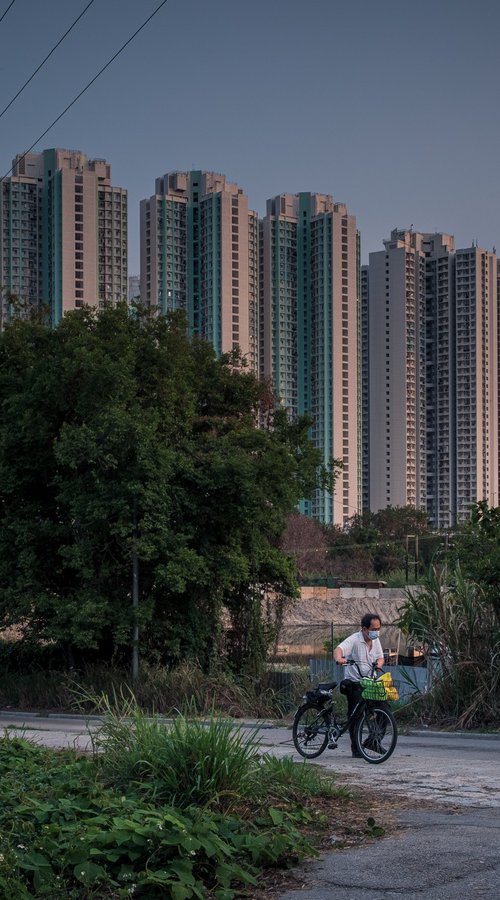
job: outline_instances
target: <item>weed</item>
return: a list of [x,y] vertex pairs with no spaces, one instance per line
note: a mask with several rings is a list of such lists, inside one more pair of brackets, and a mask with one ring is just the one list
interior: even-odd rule
[[[261,804],[254,804],[249,818],[222,810],[192,805],[183,809],[164,803],[157,793],[152,799],[137,793],[137,785],[110,784],[109,771],[128,751],[121,745],[122,731],[113,733],[101,757],[79,758],[70,751],[61,753],[34,746],[21,739],[0,738],[0,833],[2,837],[0,857],[0,895],[7,898],[46,897],[55,900],[79,900],[83,898],[168,897],[178,900],[211,896],[225,900],[231,900],[240,886],[255,883],[255,876],[262,867],[290,864],[316,852],[299,830],[305,825],[307,829],[314,816],[298,801],[277,809],[272,797],[261,791]],[[232,745],[225,729],[209,728],[205,756],[221,755],[224,749],[237,754],[238,767],[254,774],[259,764],[270,774],[269,763],[256,755],[252,740],[246,752],[241,739]],[[172,753],[182,757],[188,748],[184,739],[193,735],[184,719],[179,720],[180,743],[172,741]],[[189,774],[184,762],[176,765],[182,779]],[[308,785],[301,775],[302,786],[301,802],[307,798]],[[148,726],[136,717],[144,741]],[[281,767],[291,784],[293,770],[287,765]],[[156,731],[148,748],[152,752],[158,735]],[[194,735],[201,753],[200,731]],[[212,783],[212,796],[219,789]]]
[[102,771],[107,783],[122,791],[128,787],[157,802],[172,803],[182,809],[192,805],[216,807],[227,811],[246,794],[259,760],[257,732],[249,734],[242,728],[227,720],[210,717],[207,722],[179,715],[168,725],[156,715],[149,716],[139,708],[133,694],[129,693],[128,697],[116,697],[113,705],[105,695],[95,700],[95,704],[104,714],[103,722],[93,737],[94,747],[102,756]]

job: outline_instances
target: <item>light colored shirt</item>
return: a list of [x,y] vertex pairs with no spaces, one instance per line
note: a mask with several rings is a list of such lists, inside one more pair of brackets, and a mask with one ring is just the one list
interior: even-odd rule
[[371,676],[372,664],[384,656],[382,646],[378,638],[371,641],[371,646],[365,641],[361,630],[346,638],[344,641],[339,644],[344,658],[354,660],[359,666],[361,674],[354,665],[346,665],[344,677],[353,681],[359,681],[361,677]]

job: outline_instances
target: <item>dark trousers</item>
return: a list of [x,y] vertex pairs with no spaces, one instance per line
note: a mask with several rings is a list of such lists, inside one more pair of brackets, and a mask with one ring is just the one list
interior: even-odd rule
[[[347,697],[348,711],[348,717],[350,717],[353,711],[362,698],[362,690],[361,685],[357,682],[346,679],[341,682],[341,692]],[[358,716],[350,724],[349,729],[351,744],[351,750],[356,751],[356,746],[354,737]],[[386,701],[377,701],[375,705],[379,708],[386,708]],[[385,720],[378,724],[381,726],[382,736],[385,731]],[[370,707],[370,700],[368,704]]]
[[[348,717],[350,717],[354,709],[361,699],[362,690],[361,685],[357,682],[346,679],[342,681],[341,686],[342,693],[346,696],[348,707]],[[353,752],[356,748],[354,737],[356,723],[356,719],[349,725],[349,730],[351,741],[351,749]]]

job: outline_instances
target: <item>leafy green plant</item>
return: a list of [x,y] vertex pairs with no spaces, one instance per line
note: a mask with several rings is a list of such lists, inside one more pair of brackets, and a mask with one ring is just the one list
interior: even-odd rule
[[367,827],[366,832],[372,837],[382,837],[385,833],[385,829],[381,826],[377,824],[375,819],[370,816],[367,820]]
[[421,591],[408,590],[399,625],[403,631],[427,649],[428,663],[434,666],[435,678],[430,697],[425,699],[425,706],[433,716],[446,724],[456,724],[461,727],[473,727],[500,721],[500,622],[497,611],[480,585],[465,578],[459,565],[452,571],[436,566],[429,568]]
[[220,900],[231,900],[243,884],[255,884],[259,869],[267,866],[286,865],[316,852],[299,829],[309,826],[314,817],[301,803],[289,803],[285,809],[275,807],[268,797],[253,805],[247,819],[235,813],[193,806],[181,810],[154,797],[154,803],[130,790],[117,791],[102,780],[101,758],[80,758],[70,752],[59,753],[28,744],[25,740],[0,739],[0,789],[3,795],[0,810],[0,893],[7,898],[46,897],[55,900],[140,896],[150,898],[168,896],[178,900],[211,896]]
[[168,715],[178,711],[206,716],[212,709],[221,715],[235,717],[250,716],[254,718],[282,717],[303,693],[308,679],[308,670],[300,669],[292,674],[290,685],[281,688],[275,672],[268,671],[258,678],[235,675],[222,669],[208,674],[195,665],[185,663],[173,668],[142,662],[138,679],[134,683],[128,671],[106,665],[85,666],[81,671],[65,672],[57,670],[12,671],[7,667],[0,671],[0,706],[20,709],[73,710],[89,713],[98,712],[94,699],[106,693],[112,702],[113,696],[132,689],[139,705],[146,711],[155,711]]

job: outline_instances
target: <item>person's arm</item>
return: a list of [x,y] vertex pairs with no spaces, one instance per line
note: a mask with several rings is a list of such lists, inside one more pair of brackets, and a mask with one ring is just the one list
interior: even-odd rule
[[338,645],[334,650],[334,657],[335,661],[339,664],[346,664],[347,660],[344,656],[343,651],[341,645]]
[[347,658],[351,651],[351,643],[349,638],[338,645],[334,650],[334,659],[338,664],[345,665],[347,662]]
[[378,647],[376,644],[375,647],[376,651],[380,654],[379,655],[376,661],[377,666],[378,668],[382,668],[384,666],[385,662],[382,646],[379,640],[378,641]]

